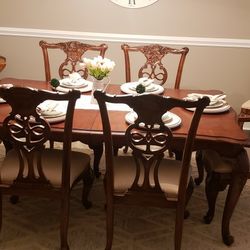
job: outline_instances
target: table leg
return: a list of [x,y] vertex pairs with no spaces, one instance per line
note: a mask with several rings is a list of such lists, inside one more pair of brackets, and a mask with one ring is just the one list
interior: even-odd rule
[[100,144],[90,145],[89,144],[89,148],[93,150],[94,152],[94,158],[93,167],[94,173],[96,177],[96,178],[100,178],[99,177],[101,174],[99,170],[99,165],[103,152],[103,145],[101,142]]
[[237,161],[238,165],[233,172],[232,177],[232,181],[229,187],[229,188],[224,209],[222,221],[222,235],[223,241],[226,245],[230,245],[234,242],[234,238],[233,237],[230,233],[230,220],[241,193],[247,180],[247,178],[249,170],[249,160],[245,149],[243,149],[239,154],[237,157]]

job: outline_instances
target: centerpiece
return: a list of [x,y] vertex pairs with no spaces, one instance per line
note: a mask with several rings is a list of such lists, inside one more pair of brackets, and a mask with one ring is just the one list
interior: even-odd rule
[[109,78],[110,72],[114,69],[115,63],[109,59],[99,56],[97,57],[92,58],[94,59],[83,58],[83,66],[87,68],[89,74],[92,78],[93,85],[92,90],[91,103],[96,103],[96,101],[93,95],[93,94],[96,89],[100,89],[103,90],[105,85],[109,83]]

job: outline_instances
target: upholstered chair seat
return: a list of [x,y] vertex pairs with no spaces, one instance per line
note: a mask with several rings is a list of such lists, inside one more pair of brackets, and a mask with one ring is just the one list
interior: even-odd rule
[[234,158],[223,157],[219,155],[219,153],[213,150],[204,150],[203,153],[203,159],[204,163],[210,170],[215,172],[218,173],[231,173],[235,164],[236,164],[236,159]]
[[[181,162],[169,159],[163,159],[159,168],[159,183],[162,190],[165,194],[166,199],[172,201],[177,201],[177,197],[178,193],[179,185],[181,170]],[[136,168],[134,159],[130,156],[120,156],[114,158],[114,165],[116,166],[114,169],[114,195],[119,196],[123,196],[127,194],[129,187],[130,189],[132,185],[136,174]],[[153,171],[151,171],[149,177],[150,185],[155,186],[154,182]],[[142,185],[144,177],[143,170],[138,182],[138,185]]]
[[244,102],[241,107],[241,112],[246,114],[250,115],[250,100],[249,100],[245,102]]
[[[62,150],[56,149],[47,149],[43,151],[42,160],[43,170],[45,176],[50,182],[53,187],[61,187],[62,183],[62,156],[63,158]],[[0,175],[1,184],[11,185],[16,178],[19,170],[19,161],[18,156],[15,150],[10,150],[5,157],[0,169],[1,177]],[[90,159],[89,155],[74,151],[72,151],[71,156],[70,180],[70,188],[72,185],[85,169],[88,165]],[[27,174],[27,164],[25,164],[24,169],[24,175]]]

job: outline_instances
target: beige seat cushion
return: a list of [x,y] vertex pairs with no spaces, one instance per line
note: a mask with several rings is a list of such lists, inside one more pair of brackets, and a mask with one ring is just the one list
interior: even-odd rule
[[[135,176],[136,172],[136,168],[135,163],[133,157],[129,156],[119,156],[114,158],[114,189],[115,195],[120,196],[125,195],[133,183]],[[161,163],[159,170],[159,180],[162,191],[166,194],[166,199],[171,200],[177,200],[177,197],[180,177],[181,169],[181,162],[173,160],[165,159]],[[151,171],[150,176],[150,184],[154,187],[153,171]],[[142,173],[139,179],[139,185],[143,183],[144,174]],[[190,169],[191,171],[191,166]]]
[[[42,160],[43,168],[44,173],[46,177],[51,183],[54,187],[61,187],[62,167],[62,150],[56,149],[46,149],[43,154]],[[10,150],[7,154],[0,168],[0,176],[1,184],[5,184],[10,185],[17,176],[19,168],[19,162],[17,154],[15,150]],[[89,155],[79,152],[74,152],[73,150],[71,160],[70,183],[70,187],[76,179],[84,170],[88,166],[90,159]],[[27,167],[26,165],[24,174],[27,174]]]
[[220,156],[216,151],[212,150],[203,150],[203,160],[207,167],[211,169],[213,171],[219,173],[231,173],[235,164],[236,164],[236,159],[229,158]]
[[246,114],[250,114],[250,100],[246,101],[246,102],[242,104],[241,108],[241,112]]

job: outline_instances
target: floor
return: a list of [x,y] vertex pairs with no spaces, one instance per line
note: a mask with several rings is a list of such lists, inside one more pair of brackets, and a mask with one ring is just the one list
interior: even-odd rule
[[[59,249],[59,204],[53,200],[25,197],[21,197],[20,202],[14,206],[8,201],[9,197],[4,197],[3,204],[3,220],[2,231],[0,237],[0,250],[52,250]],[[174,220],[174,212],[167,210],[156,208],[126,207],[120,206],[116,208],[115,219],[115,224],[113,250],[170,250],[174,249],[173,244]],[[82,206],[80,200],[81,187],[77,186],[72,193],[70,218],[69,233],[69,242],[71,250],[103,250],[105,247],[105,225],[104,194],[103,190],[102,179],[97,179],[95,182],[91,196],[93,207],[86,211]],[[188,206],[191,216],[185,220],[182,245],[182,249],[210,250],[224,250],[229,248],[223,244],[220,233],[221,220],[226,192],[219,195],[216,210],[216,216],[211,224],[207,225],[202,222],[202,218],[206,211],[207,206],[204,194],[204,183],[200,186],[195,188],[193,196]],[[229,249],[245,250],[250,249],[250,186],[248,182],[244,190],[234,213],[231,223],[231,232],[235,237],[235,243]],[[0,145],[1,159],[3,156],[3,150]],[[81,147],[81,144],[76,144],[75,149]],[[196,166],[192,174],[196,175]]]

